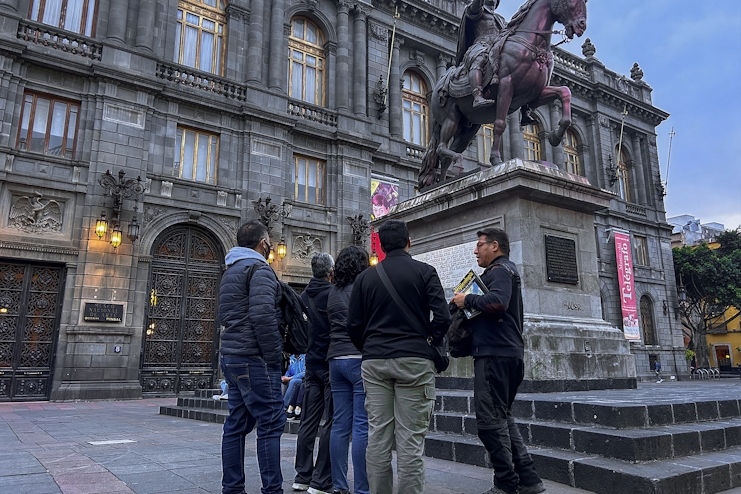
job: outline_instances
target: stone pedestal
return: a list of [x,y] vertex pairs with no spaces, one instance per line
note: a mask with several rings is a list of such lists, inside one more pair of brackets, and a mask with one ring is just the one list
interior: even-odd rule
[[[479,230],[493,226],[505,229],[510,237],[510,257],[517,266],[522,278],[525,315],[526,373],[522,391],[554,391],[636,387],[635,362],[622,332],[602,319],[599,290],[594,212],[607,207],[613,194],[590,185],[586,178],[572,175],[537,163],[515,159],[494,167],[453,180],[397,205],[387,217],[407,221],[412,241],[411,254],[416,258],[434,265],[439,273],[448,298],[452,297],[452,289],[471,268],[480,273],[473,252]],[[472,370],[470,362],[458,361],[447,371],[451,377],[469,377]]]

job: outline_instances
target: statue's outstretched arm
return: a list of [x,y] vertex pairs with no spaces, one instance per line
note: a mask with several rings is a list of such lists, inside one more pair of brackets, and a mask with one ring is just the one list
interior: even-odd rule
[[474,16],[478,15],[482,7],[483,3],[484,0],[473,0],[473,1],[469,7],[469,15]]

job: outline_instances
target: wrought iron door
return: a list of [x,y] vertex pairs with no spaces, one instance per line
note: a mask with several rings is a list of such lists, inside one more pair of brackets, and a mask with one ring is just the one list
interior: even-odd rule
[[144,393],[168,394],[215,387],[213,382],[218,360],[217,301],[223,256],[218,244],[202,230],[180,225],[164,232],[155,245],[150,275],[148,316],[145,322],[141,364],[141,381]]
[[0,401],[44,399],[48,399],[50,388],[55,345],[57,338],[63,289],[64,267],[38,265],[0,261]]

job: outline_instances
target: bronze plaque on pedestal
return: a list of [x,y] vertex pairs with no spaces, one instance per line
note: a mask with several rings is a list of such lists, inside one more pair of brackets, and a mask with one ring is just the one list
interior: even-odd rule
[[575,241],[571,239],[549,235],[545,235],[545,240],[547,279],[550,282],[577,285],[579,280],[576,254]]

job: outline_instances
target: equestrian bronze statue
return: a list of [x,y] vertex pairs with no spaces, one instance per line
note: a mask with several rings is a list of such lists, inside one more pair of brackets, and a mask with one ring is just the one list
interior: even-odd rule
[[566,27],[563,33],[570,40],[586,31],[586,0],[527,0],[505,26],[502,16],[494,12],[500,0],[474,0],[465,10],[461,24],[456,62],[436,84],[431,94],[430,106],[432,111],[433,127],[431,138],[423,158],[419,178],[419,189],[427,187],[445,179],[447,170],[453,161],[462,166],[462,153],[477,133],[481,125],[493,123],[493,140],[490,158],[492,166],[502,163],[500,151],[501,138],[506,126],[506,116],[522,108],[522,124],[530,124],[529,110],[559,99],[564,107],[557,129],[547,137],[552,146],[558,146],[571,123],[570,90],[566,87],[549,86],[554,64],[551,45],[554,24],[558,22]]

